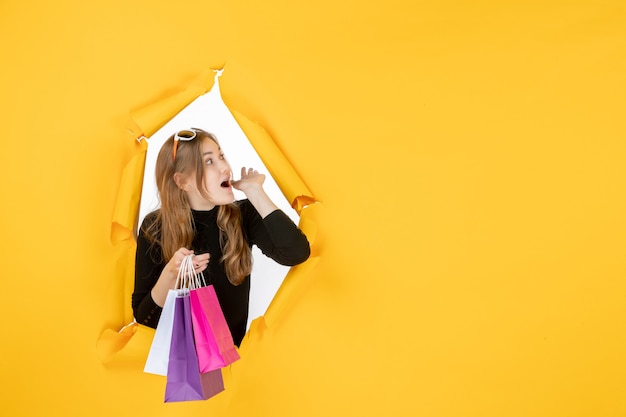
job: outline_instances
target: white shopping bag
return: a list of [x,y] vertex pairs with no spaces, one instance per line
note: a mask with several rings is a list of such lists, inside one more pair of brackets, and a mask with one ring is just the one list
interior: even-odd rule
[[167,374],[174,316],[175,302],[179,290],[169,290],[155,333],[143,372],[166,376]]

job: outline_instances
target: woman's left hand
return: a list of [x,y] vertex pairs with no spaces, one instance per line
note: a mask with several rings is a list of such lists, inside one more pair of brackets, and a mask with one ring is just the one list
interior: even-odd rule
[[266,177],[262,174],[252,168],[241,167],[241,179],[236,181],[231,181],[231,184],[234,188],[243,192],[247,195],[249,191],[257,190],[261,189]]
[[278,209],[276,205],[271,200],[263,188],[263,184],[265,180],[266,176],[251,168],[242,167],[241,172],[241,179],[237,181],[231,181],[231,185],[236,189],[242,191],[255,208],[262,218],[264,218],[272,212]]

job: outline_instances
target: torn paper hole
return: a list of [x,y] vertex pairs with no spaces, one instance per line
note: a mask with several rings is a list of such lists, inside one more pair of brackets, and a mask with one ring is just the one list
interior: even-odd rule
[[[200,96],[186,107],[149,138],[146,158],[138,224],[142,222],[145,215],[159,207],[155,175],[156,158],[162,145],[173,132],[191,127],[197,127],[215,134],[236,176],[242,166],[253,167],[266,175],[264,189],[276,205],[281,209],[298,225],[299,216],[278,186],[275,180],[222,100],[219,89],[218,77],[223,71],[217,71],[214,85],[210,92]],[[254,261],[251,279],[251,287],[248,329],[252,320],[264,314],[288,272],[290,267],[280,265],[263,255],[255,246],[253,250]],[[234,189],[236,199],[243,199],[246,195]]]

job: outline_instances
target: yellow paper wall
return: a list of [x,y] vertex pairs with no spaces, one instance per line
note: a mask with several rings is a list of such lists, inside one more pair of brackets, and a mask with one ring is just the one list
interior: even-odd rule
[[[3,1],[0,6],[2,143],[2,283],[0,364],[2,416],[209,416],[626,416],[626,297],[625,182],[626,12],[622,1],[377,1],[373,2],[213,1],[128,1],[88,2],[69,0],[58,2]],[[129,320],[129,279],[132,275],[134,243],[112,230],[123,171],[143,150],[128,131],[129,114],[183,92],[207,69],[224,67],[220,85],[226,105],[267,131],[321,206],[311,206],[309,230],[315,232],[315,258],[296,269],[265,318],[256,321],[242,348],[242,358],[226,375],[227,391],[206,402],[163,405],[164,378],[142,373],[128,346],[119,358],[103,365],[96,343],[106,329],[119,329]],[[131,338],[140,355],[149,342],[142,331]]]

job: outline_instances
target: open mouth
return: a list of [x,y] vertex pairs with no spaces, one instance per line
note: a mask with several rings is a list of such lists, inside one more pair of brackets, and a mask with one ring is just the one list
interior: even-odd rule
[[227,181],[224,181],[219,185],[223,188],[230,188],[231,184],[230,186],[230,181],[226,180]]

